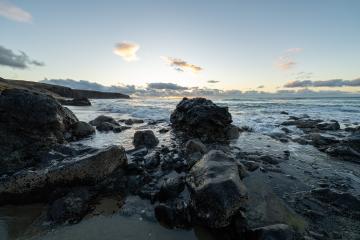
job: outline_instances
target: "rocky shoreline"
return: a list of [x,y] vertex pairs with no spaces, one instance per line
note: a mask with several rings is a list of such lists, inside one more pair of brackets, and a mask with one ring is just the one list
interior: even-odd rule
[[[195,229],[205,229],[211,237],[203,239],[358,239],[360,235],[360,224],[357,220],[360,216],[359,178],[360,132],[358,127],[342,129],[336,121],[327,122],[305,116],[291,116],[279,126],[282,131],[268,136],[252,132],[250,128],[233,126],[231,115],[226,107],[221,107],[204,98],[184,99],[177,105],[170,117],[170,123],[159,121],[144,121],[140,119],[117,119],[107,116],[99,116],[88,123],[79,121],[76,116],[53,97],[26,89],[17,88],[13,89],[1,89],[0,100],[0,166],[0,205],[40,203],[46,203],[46,211],[36,220],[50,222],[50,228],[63,224],[75,224],[94,213],[103,198],[116,198],[118,203],[115,212],[129,216],[143,208],[133,197],[149,201],[149,208],[144,214],[150,219],[168,228]],[[118,134],[135,129],[132,149],[125,149],[120,146],[110,146],[98,149],[81,144],[79,140],[88,138],[99,132],[110,132]],[[358,179],[348,177],[350,172]]]

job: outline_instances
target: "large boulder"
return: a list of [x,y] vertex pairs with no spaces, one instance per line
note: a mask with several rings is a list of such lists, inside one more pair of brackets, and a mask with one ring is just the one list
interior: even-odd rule
[[34,165],[36,156],[40,150],[47,148],[57,143],[64,143],[66,139],[71,138],[71,126],[78,121],[75,115],[68,109],[64,107],[52,97],[47,95],[23,89],[5,89],[0,92],[0,174],[4,173],[13,172],[24,167]]
[[111,124],[119,126],[119,124],[116,120],[109,116],[107,116],[101,115],[97,117],[93,120],[89,122],[92,125],[96,127],[97,127],[104,123],[111,123]]
[[104,149],[96,149],[88,147],[75,147],[61,145],[43,156],[43,162],[39,166],[23,170],[11,175],[3,177],[0,182],[0,205],[6,204],[31,202],[38,201],[45,201],[51,192],[60,187],[73,187],[79,185],[92,185],[97,183],[108,177],[112,172],[118,168],[126,166],[127,162],[126,154],[124,148],[116,146],[110,146]]
[[209,152],[199,161],[192,167],[187,178],[187,181],[191,197],[193,213],[192,218],[195,223],[208,227],[215,228],[220,228],[229,225],[233,216],[237,214],[244,205],[247,195],[246,187],[242,182],[239,175],[239,170],[237,162],[232,158],[223,152],[218,150],[213,150]]
[[176,129],[182,130],[190,136],[199,138],[205,142],[211,142],[223,140],[227,139],[234,136],[233,133],[229,134],[229,129],[231,125],[232,119],[227,107],[222,107],[218,106],[211,101],[204,98],[195,98],[191,99],[185,98],[176,106],[176,108],[171,115],[170,119],[172,126]]
[[145,146],[148,147],[155,147],[159,142],[158,138],[154,135],[153,131],[149,130],[144,130],[142,131],[136,131],[134,135],[133,143],[135,147]]

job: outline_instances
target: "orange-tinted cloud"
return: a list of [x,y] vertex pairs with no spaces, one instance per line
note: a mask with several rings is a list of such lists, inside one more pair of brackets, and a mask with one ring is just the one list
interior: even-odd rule
[[192,72],[197,73],[203,70],[203,68],[193,64],[191,64],[183,60],[178,58],[166,57],[161,57],[164,61],[178,71],[183,71],[188,70]]
[[129,61],[134,61],[138,60],[138,58],[136,54],[140,47],[138,44],[134,43],[127,42],[123,42],[118,44],[117,44],[114,50],[114,52],[117,56],[118,55],[124,59],[122,60]]

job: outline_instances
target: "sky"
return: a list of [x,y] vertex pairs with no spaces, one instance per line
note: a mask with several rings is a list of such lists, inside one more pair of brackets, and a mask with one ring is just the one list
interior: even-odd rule
[[251,1],[233,0],[217,1],[213,0],[155,1],[100,1],[90,0],[86,1],[8,0],[0,0],[0,77],[36,81],[47,79],[60,79],[83,80],[103,85],[163,87],[167,89],[176,86],[185,88],[275,92],[285,90],[309,90],[360,92],[360,0],[306,0],[298,1],[276,0],[255,0]]

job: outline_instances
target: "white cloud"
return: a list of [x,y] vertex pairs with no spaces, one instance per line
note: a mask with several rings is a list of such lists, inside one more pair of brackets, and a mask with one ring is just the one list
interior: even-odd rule
[[31,22],[32,20],[32,15],[28,12],[14,5],[9,2],[0,0],[0,16],[4,17],[11,20],[21,22]]
[[122,60],[129,61],[134,61],[138,60],[138,58],[136,54],[140,47],[138,44],[134,43],[127,42],[123,42],[118,44],[117,44],[114,50],[114,52],[117,56],[118,55],[124,59]]
[[302,52],[304,50],[301,48],[292,48],[285,50],[285,53],[281,56],[277,60],[275,65],[281,70],[285,70],[284,71],[294,68],[297,63],[294,59],[293,60],[295,54]]

